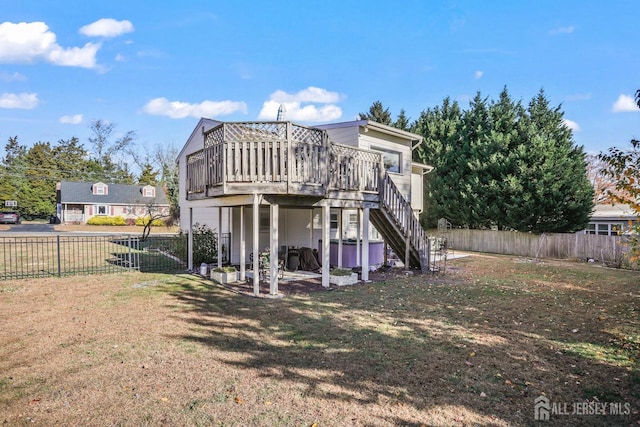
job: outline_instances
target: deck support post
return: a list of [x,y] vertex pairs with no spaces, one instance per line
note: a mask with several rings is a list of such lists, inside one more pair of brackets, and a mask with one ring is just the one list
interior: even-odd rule
[[314,210],[312,207],[309,211],[309,247],[313,249],[314,245],[313,244],[313,234],[314,226],[313,222],[314,214]]
[[341,207],[338,211],[338,253],[337,264],[338,268],[342,268],[343,264],[343,210]]
[[240,221],[240,233],[239,252],[240,260],[239,258],[240,276],[240,281],[246,281],[246,238],[245,213],[245,206],[241,204],[240,209],[239,217]]
[[407,233],[405,240],[405,258],[404,262],[405,266],[405,270],[409,270],[410,268],[410,259],[411,239],[411,229],[408,228]]
[[326,288],[330,287],[330,240],[329,236],[330,226],[330,207],[324,204],[322,207],[322,286]]
[[366,282],[369,281],[369,220],[370,210],[369,206],[364,208],[363,223],[363,237],[362,260],[362,280]]
[[189,208],[188,223],[188,239],[187,243],[188,249],[188,267],[189,271],[193,271],[194,267],[193,266],[193,208]]
[[362,266],[361,255],[361,226],[362,210],[360,207],[357,211],[356,238],[356,266]]
[[253,287],[255,296],[259,296],[260,291],[259,286],[259,243],[259,209],[258,196],[254,194],[253,205],[253,210],[252,214],[253,224],[252,230],[253,244],[252,250],[253,256]]
[[217,249],[217,268],[222,267],[222,258],[221,231],[220,233],[222,221],[221,214],[222,216],[222,211],[221,207],[217,207],[216,231],[215,230],[216,235]]
[[271,225],[270,238],[270,295],[278,295],[278,251],[279,217],[279,204],[270,204],[270,221]]

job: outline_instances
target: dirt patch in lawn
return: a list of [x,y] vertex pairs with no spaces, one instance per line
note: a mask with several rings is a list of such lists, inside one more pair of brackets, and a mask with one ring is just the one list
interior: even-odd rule
[[[608,269],[592,265],[476,255],[452,261],[446,275],[389,276],[380,281],[323,292],[296,293],[279,300],[247,298],[193,275],[128,274],[2,282],[0,286],[0,420],[3,425],[149,425],[365,426],[534,425],[534,400],[542,395],[560,409],[603,408],[606,414],[552,414],[546,425],[635,425],[640,407],[640,374],[638,370],[640,343],[638,274]],[[611,415],[612,407],[623,415]]]

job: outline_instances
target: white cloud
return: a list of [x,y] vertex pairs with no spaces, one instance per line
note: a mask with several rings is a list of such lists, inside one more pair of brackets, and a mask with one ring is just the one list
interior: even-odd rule
[[[310,122],[319,122],[335,120],[342,116],[342,109],[335,104],[340,101],[342,97],[339,93],[328,91],[324,89],[311,86],[307,88],[292,94],[279,90],[271,94],[268,100],[264,102],[258,118],[265,120],[276,120],[278,108],[281,104],[285,106],[286,112],[286,120]],[[327,104],[325,105],[314,105],[316,104]]]
[[12,74],[7,73],[3,72],[0,72],[0,80],[2,80],[6,82],[19,81],[25,81],[27,80],[26,76],[23,75],[17,72],[15,72]]
[[476,70],[474,74],[474,78],[477,80],[481,78],[482,78],[483,74],[483,71],[479,70]]
[[575,26],[567,26],[565,27],[560,27],[553,29],[549,31],[549,34],[553,35],[562,34],[570,34],[574,32],[575,30]]
[[571,120],[565,119],[563,119],[563,121],[564,125],[574,132],[578,132],[582,130],[581,129],[580,125],[576,122]]
[[278,90],[270,95],[270,100],[283,103],[292,102],[333,103],[340,101],[340,95],[336,92],[331,92],[321,88],[311,86],[296,93],[292,94],[287,93],[281,90]]
[[22,93],[18,94],[8,93],[3,93],[0,97],[0,108],[11,109],[33,109],[37,107],[40,102],[38,98],[36,93]]
[[207,100],[200,103],[192,104],[179,101],[170,101],[163,97],[151,99],[142,109],[146,114],[165,116],[176,119],[191,117],[199,118],[204,117],[214,117],[231,114],[239,111],[247,114],[247,106],[245,102],[231,101],[211,101]]
[[628,95],[621,94],[615,102],[612,107],[612,111],[615,113],[620,112],[635,112],[640,111],[633,97]]
[[116,61],[119,62],[123,62],[127,59],[124,56],[118,53],[115,58]]
[[83,115],[81,114],[78,114],[74,115],[67,115],[60,117],[59,122],[65,124],[78,124],[82,123],[83,119]]
[[103,18],[80,28],[79,32],[86,36],[111,38],[112,37],[116,37],[126,33],[133,32],[134,28],[133,24],[127,20],[117,21],[110,18]]
[[0,63],[30,63],[40,59],[56,65],[65,66],[74,66],[93,69],[96,65],[96,54],[102,44],[88,43],[81,47],[64,48],[56,43],[56,36],[44,22],[18,23],[5,22],[0,25]]

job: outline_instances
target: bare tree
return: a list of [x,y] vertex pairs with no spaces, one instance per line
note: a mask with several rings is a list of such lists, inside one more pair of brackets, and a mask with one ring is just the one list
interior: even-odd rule
[[594,203],[599,204],[608,203],[610,200],[609,194],[617,192],[615,179],[609,175],[605,173],[608,165],[597,155],[589,154],[586,156],[587,164],[587,176],[594,189]]
[[145,213],[142,219],[143,225],[142,240],[144,240],[148,237],[151,232],[152,227],[156,225],[158,221],[166,219],[169,215],[168,209],[164,206],[160,206],[155,199],[153,200],[147,201],[144,206]]

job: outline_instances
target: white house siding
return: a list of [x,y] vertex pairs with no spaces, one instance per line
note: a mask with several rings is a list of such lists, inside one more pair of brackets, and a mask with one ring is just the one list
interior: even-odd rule
[[329,129],[326,129],[328,135],[331,142],[339,144],[357,147],[359,142],[359,126],[352,126],[348,127],[345,127]]
[[410,142],[405,139],[397,138],[390,135],[381,135],[384,139],[377,137],[375,131],[371,130],[368,132],[360,135],[359,147],[368,150],[375,150],[376,148],[385,149],[391,151],[399,152],[401,156],[401,174],[389,173],[389,175],[400,191],[407,200],[411,200],[411,167],[412,157]]
[[411,205],[414,211],[422,212],[423,208],[423,177],[422,173],[412,173],[411,178],[411,184],[412,188],[411,197]]
[[[218,209],[209,207],[193,207],[193,224],[205,225],[214,230],[216,230],[218,226]],[[230,214],[230,208],[222,207],[220,210],[220,233],[227,233],[231,231]],[[181,223],[184,229],[188,226],[188,220],[187,222]]]
[[178,158],[179,174],[179,202],[181,215],[180,216],[180,224],[185,228],[188,223],[189,207],[194,207],[203,206],[203,203],[197,203],[201,201],[186,201],[186,160],[187,156],[204,148],[204,141],[203,128],[205,132],[222,123],[217,121],[203,118],[199,122],[179,154]]
[[[309,247],[313,249],[320,249],[319,243],[322,238],[321,208],[309,209],[287,208],[281,207],[279,214],[279,227],[278,246]],[[231,262],[237,264],[240,258],[240,207],[233,207],[231,214],[231,224],[230,228],[232,231]],[[260,210],[259,252],[264,251],[270,244],[269,232],[271,228],[269,221],[269,208],[264,206]],[[244,215],[245,229],[245,238],[247,254],[253,252],[252,246],[253,242],[253,223],[252,219],[253,207],[246,206]],[[357,230],[349,229],[348,225],[350,213],[356,214],[358,210],[343,210],[343,238],[356,238]],[[370,241],[381,239],[376,230],[370,225]],[[339,229],[330,229],[330,239],[338,239]],[[338,209],[331,209],[331,213],[338,213]],[[225,224],[226,219],[222,219]]]

